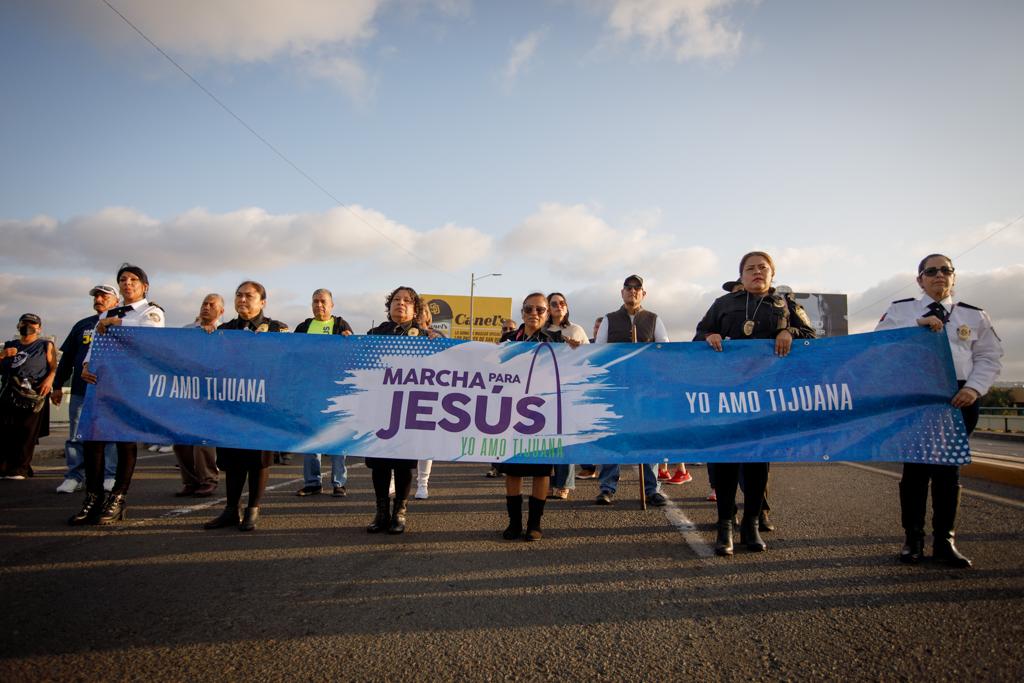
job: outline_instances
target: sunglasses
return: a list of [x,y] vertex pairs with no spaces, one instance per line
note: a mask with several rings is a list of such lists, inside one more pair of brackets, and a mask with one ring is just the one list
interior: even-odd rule
[[940,273],[947,276],[952,275],[956,270],[952,267],[943,266],[941,267],[929,267],[922,270],[920,274],[930,277],[934,277]]
[[546,313],[548,309],[546,307],[538,306],[523,306],[522,311],[524,313],[532,313],[541,314]]

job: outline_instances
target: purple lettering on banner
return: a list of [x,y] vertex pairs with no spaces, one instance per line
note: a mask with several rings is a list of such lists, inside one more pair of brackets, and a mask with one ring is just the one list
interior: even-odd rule
[[512,401],[512,397],[505,396],[500,399],[500,408],[498,421],[492,425],[487,422],[488,395],[481,395],[476,397],[475,416],[476,429],[485,434],[493,435],[500,434],[507,430],[511,420]]
[[403,401],[403,391],[396,391],[393,395],[390,421],[387,429],[382,428],[376,432],[376,436],[381,439],[391,439],[398,433]]
[[470,414],[459,406],[465,406],[471,402],[471,398],[467,395],[455,393],[448,393],[442,399],[442,406],[445,412],[456,420],[453,421],[447,418],[440,420],[437,424],[444,430],[450,432],[459,432],[463,431],[469,427],[471,423],[471,419]]
[[542,398],[533,396],[531,397],[525,397],[519,400],[516,405],[516,410],[519,415],[531,421],[525,422],[521,421],[516,423],[514,430],[520,434],[529,435],[535,434],[541,432],[544,428],[546,421],[543,414],[530,408],[543,406],[545,402]]
[[405,423],[405,429],[416,430],[426,430],[433,431],[436,427],[435,422],[430,421],[418,420],[419,416],[424,415],[431,415],[433,411],[432,407],[421,405],[421,401],[436,401],[438,397],[438,392],[416,391],[410,391],[407,412]]

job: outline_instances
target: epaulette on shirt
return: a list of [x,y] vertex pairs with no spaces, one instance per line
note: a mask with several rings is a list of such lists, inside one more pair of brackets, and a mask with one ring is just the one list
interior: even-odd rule
[[956,306],[973,310],[981,311],[984,310],[980,308],[972,305],[961,302],[957,302]]
[[147,301],[148,304],[159,309],[163,312],[166,313],[165,309],[154,301]]
[[916,299],[912,298],[908,298],[897,300],[892,302],[892,304],[896,304],[901,303],[915,301]]

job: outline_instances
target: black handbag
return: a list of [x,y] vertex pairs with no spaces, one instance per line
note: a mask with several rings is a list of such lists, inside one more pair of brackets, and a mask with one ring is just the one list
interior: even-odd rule
[[40,412],[45,404],[46,397],[39,394],[32,388],[24,386],[19,381],[9,377],[0,390],[0,405],[16,409],[21,411]]

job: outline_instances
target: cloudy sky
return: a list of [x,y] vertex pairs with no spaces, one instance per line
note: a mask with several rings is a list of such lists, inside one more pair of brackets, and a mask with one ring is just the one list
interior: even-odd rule
[[478,283],[477,294],[520,298],[532,290],[561,290],[581,323],[618,306],[622,278],[635,271],[647,277],[648,307],[663,316],[674,339],[686,339],[745,251],[764,248],[776,256],[779,282],[801,290],[848,293],[853,331],[868,331],[891,299],[917,295],[913,270],[923,254],[941,250],[956,259],[960,299],[989,309],[1007,349],[1003,379],[1024,380],[1024,222],[1024,139],[1019,126],[1024,98],[1024,3],[1000,1],[786,2],[779,0],[554,0],[505,3],[458,0],[175,0],[6,0],[0,4],[0,294],[0,329],[12,336],[18,314],[34,310],[58,338],[89,311],[88,288],[111,279],[122,260],[140,263],[151,274],[153,298],[167,309],[171,325],[190,321],[208,290],[230,294],[241,279],[260,279],[269,289],[268,313],[293,325],[308,315],[309,293],[318,286],[333,289],[339,310],[359,331],[382,317],[384,292],[401,283],[434,293],[468,294],[470,273],[504,273]]

